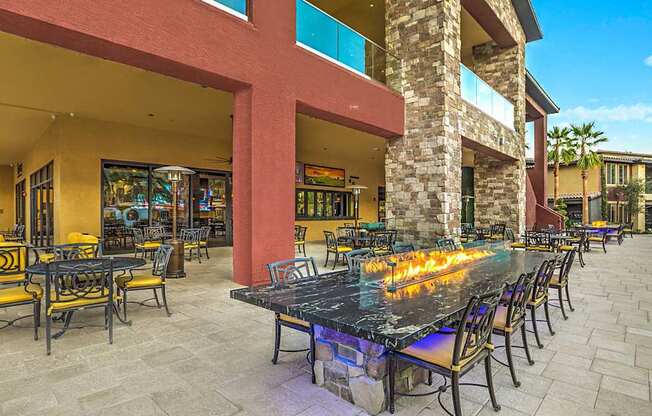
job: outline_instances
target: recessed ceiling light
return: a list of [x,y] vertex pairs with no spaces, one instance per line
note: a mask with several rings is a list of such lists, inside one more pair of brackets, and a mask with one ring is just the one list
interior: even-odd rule
[[378,151],[381,149],[378,147],[374,147],[373,149],[374,151]]
[[156,115],[152,113],[150,113],[149,112],[148,117],[153,117]]

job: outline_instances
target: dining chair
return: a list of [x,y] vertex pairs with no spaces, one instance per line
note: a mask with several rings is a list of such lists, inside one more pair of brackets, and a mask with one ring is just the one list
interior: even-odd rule
[[[454,410],[456,416],[462,416],[460,390],[460,386],[467,385],[487,387],[494,411],[500,410],[494,391],[491,367],[491,354],[494,349],[491,339],[495,315],[503,290],[502,288],[487,293],[481,296],[473,296],[468,302],[461,315],[456,328],[444,328],[416,342],[407,348],[397,351],[392,350],[388,351],[389,403],[389,411],[393,414],[395,410],[395,395],[410,396],[420,396],[437,393],[440,395],[451,387]],[[433,392],[414,394],[395,392],[395,379],[396,367],[399,360],[409,363],[428,370],[429,374],[436,373],[444,377],[445,384]],[[470,371],[483,360],[487,386],[471,383],[460,383],[460,378]],[[448,386],[448,379],[452,381]],[[447,413],[452,414],[446,409]]]
[[566,294],[566,300],[571,311],[574,311],[571,301],[569,291],[569,276],[574,260],[576,249],[573,250],[567,251],[562,261],[558,272],[554,274],[550,281],[549,288],[557,290],[559,304],[564,320],[568,320],[564,305],[564,301],[562,293],[563,289]]
[[498,241],[506,239],[505,238],[505,236],[506,224],[492,224],[490,227],[490,232],[489,239],[494,241]]
[[587,234],[580,230],[578,236],[568,239],[566,244],[560,246],[559,249],[560,252],[565,252],[576,251],[581,268],[585,267],[585,262],[583,257],[583,253],[586,249],[587,239]]
[[537,323],[536,312],[539,308],[543,307],[548,328],[551,335],[556,335],[553,330],[549,312],[549,300],[548,289],[555,270],[557,258],[544,261],[537,272],[534,281],[534,286],[529,301],[528,299],[527,308],[530,312],[531,320],[538,348],[544,348],[540,340]]
[[408,243],[400,243],[400,242],[392,245],[392,250],[393,254],[398,254],[416,251],[414,244]]
[[[506,303],[502,302],[497,308],[494,323],[493,333],[504,337],[505,341],[504,346],[508,363],[505,365],[509,368],[513,383],[516,388],[522,384],[517,380],[515,365],[513,360],[512,347],[512,336],[520,329],[523,345],[529,365],[535,364],[530,354],[527,338],[526,319],[527,305],[534,287],[534,273],[528,274],[524,273],[519,278],[517,282],[513,285],[504,293],[502,299],[508,298],[510,300]],[[501,364],[505,364],[494,357],[495,360]]]
[[457,245],[453,239],[451,238],[442,238],[438,240],[437,239],[436,245],[439,250],[443,252],[451,252],[455,251],[459,249]]
[[188,255],[187,260],[192,261],[194,252],[194,258],[195,256],[200,264],[201,262],[201,249],[200,244],[201,230],[194,228],[185,228],[181,230],[181,239],[184,243],[184,252],[187,251]]
[[592,244],[597,244],[597,245],[602,247],[604,253],[607,253],[606,245],[607,241],[607,232],[605,231],[601,231],[599,232],[590,234],[588,238],[588,247],[590,251],[590,249]]
[[624,235],[625,235],[629,234],[630,238],[634,239],[634,223],[632,222],[625,224],[623,230],[622,230]]
[[211,231],[211,227],[209,226],[202,226],[201,228],[200,226],[199,246],[200,250],[203,249],[205,253],[207,259],[210,259],[208,249],[208,244],[210,236]]
[[[157,307],[161,309],[161,304],[158,297],[157,290],[160,290],[162,301],[168,316],[171,316],[168,306],[166,291],[166,274],[173,247],[169,245],[163,244],[156,251],[151,269],[144,268],[131,270],[127,273],[114,279],[117,287],[118,305],[123,307],[123,319],[127,321],[127,313],[128,293],[132,291],[152,290]],[[143,306],[151,306],[144,303],[151,298],[137,303]]]
[[156,241],[147,241],[144,234],[143,230],[139,228],[135,227],[132,229],[134,244],[134,256],[138,257],[139,253],[142,254],[142,258],[145,259],[147,255],[151,255],[160,247],[161,243]]
[[373,233],[370,246],[375,256],[383,256],[393,254],[392,246],[393,244],[393,233],[389,231],[378,231]]
[[[311,365],[312,383],[316,382],[314,369],[315,349],[314,328],[312,324],[302,319],[285,314],[276,312],[275,315],[275,339],[272,363],[277,365],[279,352],[309,352],[309,361]],[[282,289],[294,284],[304,281],[318,278],[319,274],[313,257],[301,257],[267,264],[270,280],[273,288],[278,289]],[[309,349],[289,350],[280,348],[282,331],[283,327],[293,329],[308,334],[310,339],[310,344]]]
[[344,254],[348,268],[348,272],[355,274],[360,274],[360,266],[362,261],[369,259],[375,256],[374,252],[368,248],[362,248],[360,249],[353,250]]
[[334,270],[339,262],[340,256],[347,252],[352,251],[352,247],[342,244],[335,235],[332,231],[323,231],[325,236],[327,253],[325,262],[324,267],[327,267],[329,259],[330,254],[334,254],[335,258],[334,257],[333,268]]
[[47,354],[51,355],[51,345],[52,337],[51,330],[53,313],[65,313],[64,330],[68,328],[74,312],[87,309],[98,308],[104,308],[104,328],[108,330],[109,344],[113,344],[113,310],[116,297],[114,292],[112,259],[99,258],[97,259],[86,259],[68,260],[52,262],[47,264],[45,280],[45,293],[50,294],[45,299],[46,325],[46,336]]

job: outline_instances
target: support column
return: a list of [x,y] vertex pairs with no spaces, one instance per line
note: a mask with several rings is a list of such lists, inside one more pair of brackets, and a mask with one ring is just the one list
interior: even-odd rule
[[535,163],[534,169],[531,175],[533,189],[535,193],[537,201],[540,205],[548,207],[547,194],[548,163],[547,156],[547,117],[545,114],[544,116],[534,121],[534,141]]
[[402,58],[402,68],[389,66],[387,72],[388,83],[404,93],[406,110],[405,137],[389,140],[385,161],[386,177],[386,201],[388,226],[398,230],[400,240],[430,247],[439,236],[459,234],[461,199],[461,139],[458,127],[458,120],[460,109],[460,18],[461,8],[459,0],[424,0],[409,2],[402,0],[386,0],[386,43],[389,50]]
[[265,267],[267,263],[293,257],[294,195],[295,137],[296,106],[294,98],[284,91],[266,90],[260,87],[251,87],[237,92],[234,97],[233,190],[234,245],[233,252],[233,264],[234,282],[245,285],[269,284],[269,278]]

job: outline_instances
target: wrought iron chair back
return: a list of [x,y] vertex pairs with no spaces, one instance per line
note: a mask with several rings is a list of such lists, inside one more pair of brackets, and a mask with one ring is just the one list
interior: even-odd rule
[[352,227],[338,227],[336,231],[337,235],[337,238],[342,238],[344,239],[349,238],[353,238],[355,235],[355,229]]
[[267,264],[268,269],[272,286],[279,288],[303,280],[314,278],[318,276],[318,270],[313,257],[301,257]]
[[388,253],[392,252],[393,237],[393,233],[389,231],[380,231],[374,233],[371,243],[372,250],[380,252]]
[[513,229],[510,227],[509,227],[505,229],[505,239],[509,241],[514,242],[516,241],[516,238]]
[[141,245],[145,243],[145,238],[143,230],[139,228],[135,227],[132,230],[134,242],[134,244],[141,244]]
[[396,254],[406,253],[411,252],[416,250],[415,246],[413,244],[409,243],[395,243],[392,247],[393,253]]
[[363,248],[359,249],[353,250],[344,254],[347,264],[349,272],[356,274],[360,274],[360,266],[361,262],[367,259],[374,257],[374,254],[372,250],[368,248]]
[[506,224],[492,224],[490,228],[490,233],[491,237],[499,237],[504,238],[505,234],[506,226]]
[[559,273],[559,283],[562,284],[568,281],[570,271],[575,259],[576,250],[569,250],[565,255],[560,266]]
[[456,332],[456,336],[453,353],[452,360],[453,365],[457,366],[462,362],[475,356],[491,342],[495,313],[503,291],[502,288],[487,293],[481,296],[475,296],[470,299],[465,309]]
[[144,227],[143,231],[144,231],[145,240],[148,241],[161,241],[164,237],[164,227],[162,226],[151,226],[147,227]]
[[533,291],[532,290],[531,300],[535,301],[542,298],[548,294],[548,290],[550,281],[553,277],[556,263],[556,259],[544,261],[535,275]]
[[113,259],[78,259],[76,260],[67,260],[48,263],[46,275],[46,292],[51,295],[46,297],[46,309],[52,302],[72,302],[80,300],[94,300],[107,297],[112,300],[113,292]]
[[337,238],[336,238],[335,234],[331,231],[324,231],[325,240],[326,240],[327,249],[330,250],[336,250],[338,246]]
[[15,245],[8,245],[0,246],[0,277],[10,275],[16,275],[25,272],[26,265],[29,264],[29,255],[27,247],[17,244]]
[[452,238],[444,238],[437,240],[436,244],[438,249],[443,252],[452,252],[457,250],[458,248],[455,242]]
[[199,244],[202,230],[195,228],[185,228],[181,230],[181,240],[186,244]]
[[154,255],[153,263],[152,268],[152,275],[160,277],[164,279],[167,273],[167,269],[173,248],[171,245],[162,244],[157,250]]
[[511,294],[506,315],[506,326],[510,327],[514,324],[525,318],[527,309],[527,303],[531,296],[535,282],[535,272],[527,274],[522,274],[519,278],[515,285],[511,287]]
[[69,244],[56,245],[52,247],[52,251],[55,257],[54,260],[58,261],[65,260],[98,258],[99,254],[99,243],[67,243]]
[[307,231],[307,227],[301,226],[295,226],[295,241],[305,241],[305,236]]

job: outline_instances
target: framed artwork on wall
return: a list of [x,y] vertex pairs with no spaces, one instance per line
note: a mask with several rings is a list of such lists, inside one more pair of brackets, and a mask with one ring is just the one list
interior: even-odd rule
[[344,169],[305,164],[304,167],[304,184],[313,185],[335,187],[345,187],[345,171]]

